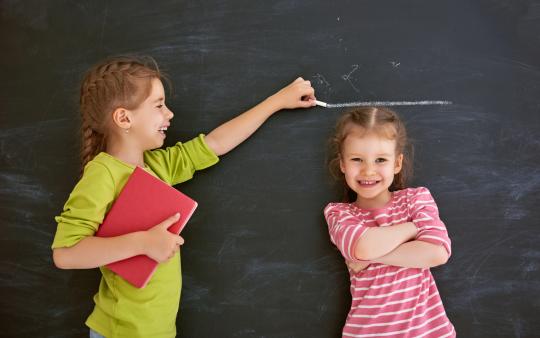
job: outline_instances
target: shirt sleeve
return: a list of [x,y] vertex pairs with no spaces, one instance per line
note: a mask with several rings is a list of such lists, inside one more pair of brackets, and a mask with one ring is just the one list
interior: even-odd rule
[[208,146],[205,141],[203,133],[188,142],[183,143],[179,142],[174,146],[163,149],[159,149],[145,152],[145,163],[164,181],[171,185],[175,185],[188,180],[192,178],[195,171],[205,169],[215,164],[220,160],[217,156]]
[[57,230],[53,241],[52,248],[71,247],[87,236],[93,236],[102,222],[107,212],[110,208],[114,200],[114,195],[115,191],[114,182],[108,169],[102,164],[95,162],[90,162],[86,167],[82,177],[74,188],[65,204],[62,212],[59,216],[55,217],[57,224]]
[[441,245],[445,248],[449,255],[451,254],[451,241],[444,223],[442,221],[439,216],[438,208],[430,192],[427,188],[421,187],[416,189],[411,198],[409,206],[411,217],[411,221],[415,224],[418,229],[416,240],[424,241],[434,244]]
[[324,210],[325,218],[327,222],[331,241],[338,249],[345,259],[353,261],[363,261],[356,258],[354,252],[355,245],[360,237],[364,234],[368,227],[364,226],[362,221],[352,214],[340,203],[329,203]]

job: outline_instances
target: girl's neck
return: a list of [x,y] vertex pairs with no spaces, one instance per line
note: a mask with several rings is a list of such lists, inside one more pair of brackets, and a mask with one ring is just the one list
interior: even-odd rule
[[108,142],[106,148],[106,152],[112,156],[128,164],[135,166],[145,167],[144,160],[143,151],[141,151],[135,147],[124,144],[120,142]]
[[364,209],[380,209],[386,206],[390,201],[392,197],[392,193],[390,191],[386,190],[385,191],[375,197],[371,198],[364,198],[358,197],[354,204],[358,207]]

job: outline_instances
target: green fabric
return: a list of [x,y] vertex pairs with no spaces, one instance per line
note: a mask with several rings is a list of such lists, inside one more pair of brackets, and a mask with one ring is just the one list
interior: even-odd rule
[[[180,254],[178,253],[172,259],[159,265],[146,287],[142,289],[135,288],[120,277],[104,267],[100,267],[102,277],[98,292],[94,297],[95,307],[86,322],[89,327],[108,338],[119,337],[174,337],[176,333],[175,323],[179,305],[181,286]],[[106,153],[102,152],[86,165],[83,176],[72,191],[60,216],[55,218],[58,224],[52,248],[71,247],[87,236],[93,236],[135,167],[117,159]],[[170,185],[178,184],[192,178],[195,171],[206,168],[218,162],[218,158],[212,150],[207,147],[202,134],[196,138],[183,144],[179,142],[173,147],[145,152],[144,159],[147,170]]]

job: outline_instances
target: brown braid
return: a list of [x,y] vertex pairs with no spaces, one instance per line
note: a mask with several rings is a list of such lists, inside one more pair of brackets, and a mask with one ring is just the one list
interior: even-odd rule
[[403,154],[402,168],[400,172],[394,175],[394,179],[388,190],[393,191],[406,188],[407,182],[412,176],[413,169],[412,162],[414,151],[412,144],[408,140],[406,129],[404,124],[395,111],[381,107],[367,107],[365,108],[358,108],[344,113],[337,122],[334,135],[329,139],[329,152],[327,162],[331,176],[343,187],[343,200],[349,202],[356,201],[356,193],[349,188],[345,180],[344,174],[341,172],[340,165],[341,152],[343,143],[350,131],[352,125],[361,127],[368,131],[373,131],[382,136],[387,138],[396,140],[396,154]]
[[101,63],[94,66],[87,72],[82,82],[80,90],[81,132],[81,174],[88,162],[100,152],[105,150],[107,138],[112,122],[111,115],[114,110],[120,107],[127,109],[135,109],[147,98],[151,90],[151,79],[168,80],[160,71],[155,60],[149,57],[138,57],[122,56],[110,58]]

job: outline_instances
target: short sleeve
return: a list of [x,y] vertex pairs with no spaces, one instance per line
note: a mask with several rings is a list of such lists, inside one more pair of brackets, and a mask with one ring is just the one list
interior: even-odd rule
[[144,156],[145,164],[149,166],[161,179],[171,185],[175,185],[188,180],[192,178],[195,171],[207,168],[217,163],[219,159],[215,153],[209,148],[205,141],[203,133],[188,142],[183,143],[179,142],[174,146],[163,149],[159,149],[145,152]]
[[109,171],[103,164],[95,162],[90,162],[86,167],[82,177],[74,188],[65,204],[62,212],[59,216],[55,217],[57,224],[57,229],[52,246],[53,249],[63,247],[70,247],[76,244],[85,237],[94,235],[114,200],[115,189],[113,180]]
[[409,203],[409,210],[411,217],[411,221],[415,224],[418,229],[416,240],[423,241],[439,245],[443,245],[450,256],[451,252],[451,242],[445,225],[442,221],[439,216],[438,208],[429,190],[423,186],[414,190]]
[[331,241],[338,249],[345,259],[353,261],[362,261],[355,257],[354,252],[355,246],[359,238],[364,234],[368,227],[364,226],[362,220],[350,213],[350,211],[346,205],[342,203],[329,203],[324,210],[324,215],[327,222]]

